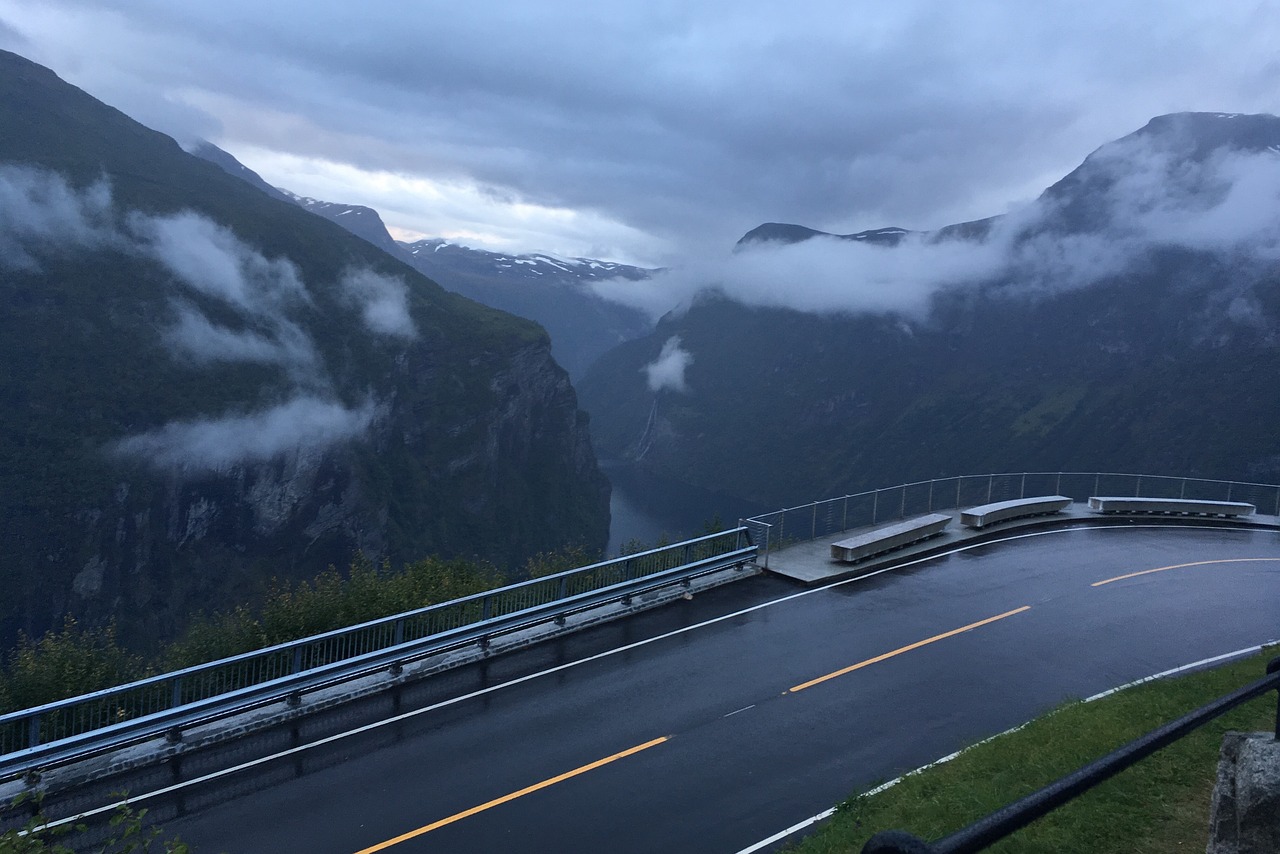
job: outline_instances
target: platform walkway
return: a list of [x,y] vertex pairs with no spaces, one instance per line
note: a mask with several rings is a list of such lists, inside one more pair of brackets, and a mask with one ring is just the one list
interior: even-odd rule
[[[1186,517],[1123,517],[1105,516],[1090,510],[1087,502],[1073,502],[1067,509],[1055,515],[1031,517],[1006,521],[978,530],[960,525],[961,508],[932,511],[953,517],[953,521],[940,535],[852,564],[831,559],[831,543],[868,529],[852,529],[805,542],[793,543],[759,557],[757,563],[764,571],[808,585],[816,585],[860,576],[967,545],[1006,538],[1011,535],[1058,527],[1086,525],[1186,524],[1193,519]],[[1280,529],[1280,517],[1256,514],[1242,519],[1204,517],[1194,521],[1225,527]]]

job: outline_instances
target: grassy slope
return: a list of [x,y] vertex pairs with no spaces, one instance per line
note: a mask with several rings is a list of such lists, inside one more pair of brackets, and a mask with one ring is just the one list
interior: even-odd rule
[[[849,799],[820,831],[789,850],[802,854],[856,853],[875,831],[901,828],[928,840],[938,839],[1039,788],[1167,722],[1263,676],[1267,660],[1280,652],[1276,647],[1217,669],[1138,686],[1092,703],[1070,703],[1018,730],[974,747],[952,761],[907,778],[876,796]],[[1222,734],[1229,730],[1270,731],[1275,722],[1276,696],[1269,693],[1203,727],[989,849],[993,852],[1136,852],[1203,851],[1207,836],[1209,806]]]

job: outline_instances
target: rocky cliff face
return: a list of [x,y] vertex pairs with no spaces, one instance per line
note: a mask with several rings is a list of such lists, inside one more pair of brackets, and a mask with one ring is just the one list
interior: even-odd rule
[[168,635],[193,611],[223,606],[262,593],[273,578],[306,577],[333,563],[342,567],[358,550],[373,559],[397,562],[429,554],[471,556],[514,568],[529,554],[575,543],[599,546],[607,536],[609,484],[597,467],[587,427],[566,374],[554,363],[544,340],[492,355],[474,368],[491,376],[481,406],[450,407],[451,417],[424,411],[421,402],[442,382],[463,387],[450,367],[424,346],[406,350],[394,378],[402,392],[376,416],[367,442],[336,450],[294,448],[269,461],[236,465],[223,472],[172,472],[159,477],[138,463],[122,468],[101,503],[83,503],[21,559],[33,572],[7,599],[18,606],[9,626],[36,633],[68,612],[95,622],[116,617],[131,640]]

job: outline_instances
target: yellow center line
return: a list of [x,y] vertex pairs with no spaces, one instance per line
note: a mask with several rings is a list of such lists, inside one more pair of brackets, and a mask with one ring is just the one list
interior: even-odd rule
[[1009,617],[1029,610],[1031,606],[1023,606],[1016,609],[963,626],[908,645],[852,665],[800,684],[789,689],[791,693],[798,692],[821,683],[936,642]]
[[627,749],[490,801],[361,850],[355,854],[372,854],[466,818],[601,767],[663,743],[670,739],[667,735]]
[[1253,562],[1273,562],[1280,561],[1280,558],[1269,557],[1265,558],[1249,558],[1208,560],[1172,565],[1135,572],[1095,582],[1090,585],[1096,587],[1127,579],[1149,574],[1182,568],[1215,564]]

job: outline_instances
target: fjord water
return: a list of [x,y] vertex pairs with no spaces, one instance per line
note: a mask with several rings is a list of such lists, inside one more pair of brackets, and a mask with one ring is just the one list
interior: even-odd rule
[[729,495],[701,489],[641,469],[630,463],[602,461],[601,466],[613,487],[610,501],[611,521],[606,557],[618,556],[620,547],[634,539],[649,547],[663,540],[674,542],[703,534],[718,516],[721,527],[732,528],[739,519],[776,509],[755,504]]

